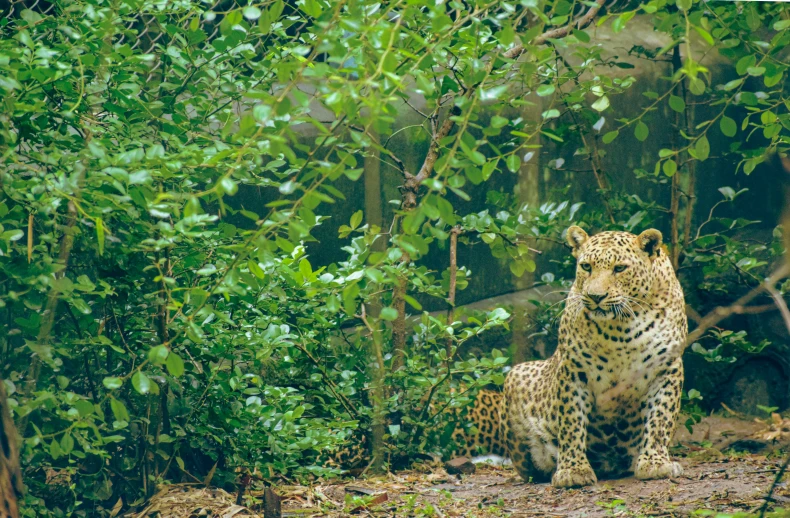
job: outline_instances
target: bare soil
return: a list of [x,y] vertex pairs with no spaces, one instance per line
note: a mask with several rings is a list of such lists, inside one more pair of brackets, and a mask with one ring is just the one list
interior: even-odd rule
[[[758,456],[747,456],[743,458],[698,462],[681,459],[687,471],[680,477],[672,480],[642,481],[632,478],[599,481],[595,486],[572,490],[555,489],[548,484],[530,484],[520,481],[514,471],[508,468],[478,466],[478,473],[459,477],[444,474],[439,470],[430,473],[406,472],[385,477],[350,481],[313,487],[281,488],[284,497],[283,516],[380,516],[527,517],[532,516],[565,517],[650,516],[691,516],[695,511],[706,510],[729,514],[738,512],[755,513],[759,510],[779,468],[780,460]],[[790,493],[785,482],[775,489],[769,509],[790,508]],[[387,494],[387,500],[374,504],[376,496]],[[366,495],[360,489],[367,490],[372,494]]]
[[[596,486],[571,490],[555,489],[549,484],[524,483],[510,467],[497,467],[478,464],[476,473],[469,475],[448,475],[439,463],[381,477],[332,481],[316,486],[285,486],[277,488],[283,497],[283,517],[316,516],[478,517],[564,517],[657,516],[676,517],[722,513],[726,515],[738,513],[758,514],[783,462],[783,456],[770,449],[757,454],[721,452],[732,444],[766,428],[762,423],[729,417],[712,416],[695,426],[693,435],[681,428],[676,435],[675,457],[685,468],[683,476],[669,480],[641,481],[632,477],[614,480],[601,480]],[[768,504],[768,510],[790,509],[790,489],[786,481],[779,481]]]
[[[357,516],[393,517],[456,517],[479,518],[512,517],[620,517],[759,516],[763,505],[776,516],[790,517],[790,489],[785,477],[776,483],[770,498],[766,498],[775,482],[785,457],[779,447],[787,449],[790,420],[782,420],[776,415],[773,424],[713,415],[694,427],[694,435],[680,429],[676,436],[673,455],[686,468],[682,476],[668,480],[642,481],[631,478],[599,481],[595,486],[570,490],[557,489],[548,484],[524,483],[511,468],[478,464],[475,473],[467,475],[449,475],[440,462],[417,465],[414,469],[376,477],[331,480],[303,486],[279,484],[274,487],[281,503],[283,517],[324,517],[333,518]],[[237,495],[193,483],[165,487],[142,508],[127,514],[136,518],[264,517],[261,488],[252,487],[237,506]],[[734,444],[747,445],[760,453],[737,453],[727,449]]]

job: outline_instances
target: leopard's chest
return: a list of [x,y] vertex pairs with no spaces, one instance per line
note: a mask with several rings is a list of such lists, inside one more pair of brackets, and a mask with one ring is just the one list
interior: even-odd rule
[[583,328],[572,349],[575,363],[586,375],[588,389],[592,397],[593,411],[602,415],[613,413],[618,414],[639,406],[655,379],[675,355],[675,350],[664,338],[668,324],[661,314],[651,315],[639,321],[621,322],[588,322],[587,329]]

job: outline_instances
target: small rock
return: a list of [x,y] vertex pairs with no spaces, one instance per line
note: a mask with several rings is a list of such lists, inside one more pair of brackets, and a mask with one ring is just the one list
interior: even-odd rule
[[449,474],[471,474],[476,472],[476,466],[468,457],[458,457],[446,462],[444,466],[446,470]]

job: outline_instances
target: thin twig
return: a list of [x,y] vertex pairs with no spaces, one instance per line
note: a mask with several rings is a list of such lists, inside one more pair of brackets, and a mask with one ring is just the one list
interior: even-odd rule
[[783,477],[787,469],[790,464],[790,456],[788,456],[778,471],[770,488],[764,499],[763,503],[760,509],[759,517],[762,518],[764,517],[773,494],[777,486]]

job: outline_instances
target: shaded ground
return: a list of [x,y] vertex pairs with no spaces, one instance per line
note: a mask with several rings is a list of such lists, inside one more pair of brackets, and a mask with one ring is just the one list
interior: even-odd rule
[[[674,480],[642,481],[631,478],[599,482],[596,486],[574,490],[555,489],[548,484],[526,484],[516,480],[514,472],[510,468],[480,467],[477,473],[459,479],[440,470],[432,473],[407,472],[382,478],[304,488],[280,488],[284,497],[284,516],[347,516],[351,514],[382,516],[526,517],[531,516],[562,517],[652,516],[688,516],[698,510],[709,510],[723,513],[752,512],[758,511],[779,467],[779,461],[759,456],[750,456],[740,459],[725,458],[714,462],[698,462],[681,459],[686,468],[684,475]],[[772,508],[790,507],[790,493],[785,482],[775,489]],[[377,505],[364,505],[385,493],[388,500]],[[366,489],[373,493],[368,496],[359,491]]]
[[[745,513],[757,516],[784,460],[784,455],[775,448],[788,443],[785,430],[790,431],[790,420],[783,421],[777,416],[773,424],[717,416],[707,418],[695,428],[693,435],[679,430],[673,454],[685,468],[684,475],[672,480],[642,481],[631,478],[599,481],[595,486],[572,490],[555,489],[548,484],[527,484],[522,482],[511,468],[478,464],[476,473],[462,476],[449,475],[439,462],[380,477],[326,481],[310,486],[277,485],[274,489],[282,498],[282,517],[326,517],[335,518],[352,516],[403,517],[457,517],[478,518],[543,516],[548,517],[649,517],[722,516]],[[143,508],[126,516],[187,518],[206,516],[225,518],[263,516],[260,491],[254,488],[245,497],[244,506],[236,505],[236,496],[217,489],[182,485],[166,487]],[[768,510],[790,509],[790,488],[785,478],[776,485],[768,504]],[[721,452],[734,444],[750,448],[760,453]]]
[[[730,417],[712,416],[695,426],[693,435],[682,429],[677,432],[674,453],[686,470],[682,476],[672,480],[642,481],[631,478],[600,481],[596,486],[573,490],[556,489],[547,484],[524,484],[511,468],[479,465],[475,475],[451,476],[438,464],[378,478],[342,481],[311,487],[281,487],[284,516],[327,516],[336,517],[354,515],[386,516],[523,517],[536,516],[559,517],[656,516],[689,516],[698,511],[707,510],[716,513],[755,513],[759,511],[784,458],[768,449],[759,454],[734,453],[722,454],[722,450],[765,429],[765,424]],[[769,503],[769,509],[790,508],[790,488],[783,480],[776,488]]]

